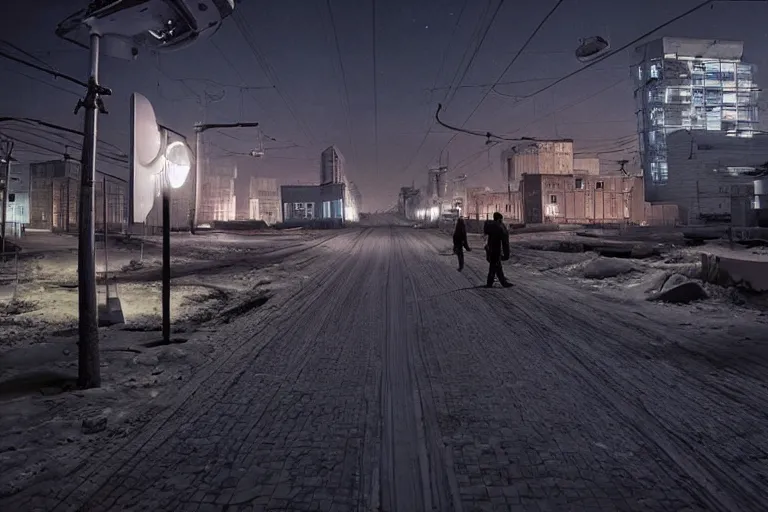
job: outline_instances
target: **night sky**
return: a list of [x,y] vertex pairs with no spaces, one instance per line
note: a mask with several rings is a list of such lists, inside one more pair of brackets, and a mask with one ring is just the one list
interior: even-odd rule
[[[233,155],[254,149],[257,137],[253,129],[207,135],[211,158],[234,158],[242,176],[258,175],[277,178],[285,184],[318,180],[320,150],[335,143],[347,158],[347,176],[359,185],[367,211],[392,207],[401,185],[425,183],[426,167],[437,164],[439,153],[454,133],[435,125],[425,141],[438,102],[443,100],[447,89],[429,90],[449,85],[469,45],[477,25],[488,20],[498,0],[379,0],[376,4],[376,55],[378,103],[378,163],[375,128],[371,0],[331,0],[349,98],[348,104],[326,0],[245,0],[236,7],[254,43],[273,71],[267,77],[234,20],[230,17],[216,36],[180,52],[155,56],[145,52],[134,62],[103,58],[101,82],[115,91],[106,101],[109,115],[100,117],[102,138],[127,150],[129,97],[136,90],[153,101],[160,121],[191,136],[194,121],[222,122],[259,121],[268,137],[266,157],[257,159]],[[512,97],[489,94],[466,128],[542,138],[563,137],[576,139],[576,151],[629,149],[603,155],[608,160],[634,156],[624,141],[635,132],[634,104],[629,72],[630,58],[627,52],[614,57],[532,99],[518,102]],[[583,65],[572,56],[580,38],[602,34],[616,48],[697,4],[701,0],[566,0],[503,79],[521,82],[498,87],[505,95],[523,95],[547,84],[547,79],[557,78]],[[88,65],[87,52],[55,38],[55,24],[88,2],[71,0],[4,0],[0,9],[0,36],[63,72],[86,80]],[[768,34],[765,28],[768,10],[767,2],[719,2],[667,28],[655,35],[744,40],[745,60],[758,65],[757,83],[768,82]],[[34,117],[80,129],[82,120],[71,113],[81,92],[77,87],[0,58],[3,81],[0,115]],[[556,1],[506,1],[462,85],[491,84]],[[456,173],[467,173],[471,185],[499,186],[502,177],[498,146],[487,151],[484,139],[461,135],[447,148],[451,166],[464,161]],[[441,118],[448,123],[461,124],[488,88],[464,87],[458,89]],[[15,155],[24,162],[46,159],[37,149]],[[105,164],[101,169],[127,177],[127,170]],[[40,142],[39,138],[8,131],[9,135]],[[247,194],[247,180],[239,181],[240,195]],[[0,49],[27,58],[0,42]],[[243,84],[266,89],[242,89]],[[273,84],[289,102],[288,108]]]

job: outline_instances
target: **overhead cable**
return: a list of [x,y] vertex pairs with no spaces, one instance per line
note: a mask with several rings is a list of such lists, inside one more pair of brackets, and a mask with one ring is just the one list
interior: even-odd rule
[[347,76],[344,64],[342,57],[337,27],[331,3],[331,0],[326,0],[326,8],[329,16],[338,63],[340,70],[343,91],[342,100],[342,105],[344,108],[349,142],[352,148],[355,159],[359,158],[358,157],[357,149],[353,139],[350,106],[350,97]]
[[[529,36],[513,58],[499,75],[495,81],[493,86],[486,91],[470,113],[465,119],[457,131],[457,134],[452,137],[446,144],[441,151],[441,153],[453,142],[458,134],[477,111],[493,89],[502,79],[516,61],[547,22],[562,4],[565,0],[558,0]],[[504,0],[500,0],[496,13],[503,3]],[[464,133],[471,133],[471,130]]]
[[491,139],[495,139],[505,141],[532,141],[536,139],[528,137],[510,138],[497,135],[490,132],[484,132],[469,130],[444,123],[439,117],[440,112],[442,108],[442,104],[439,104],[435,116],[436,122],[447,129],[460,133],[486,138],[489,145],[491,143]]
[[[453,44],[455,34],[460,24],[468,4],[470,0],[465,0],[448,39],[448,43],[443,51],[440,65],[433,81],[433,91],[444,69],[448,54]],[[430,110],[429,125],[414,153],[408,160],[401,172],[406,172],[411,166],[420,153],[433,129],[435,121],[431,113],[431,98],[428,106]],[[449,87],[444,100],[450,90]]]
[[87,83],[70,76],[51,69],[46,68],[27,61],[0,50],[0,56],[7,59],[48,74],[56,78],[60,78],[85,88],[89,88]]
[[373,80],[374,119],[374,138],[375,160],[375,169],[378,174],[379,158],[379,144],[378,101],[378,78],[376,32],[376,0],[371,0],[371,13],[372,48]]
[[579,74],[613,56],[624,51],[644,39],[663,29],[679,20],[688,16],[717,1],[718,0],[705,0],[705,1],[677,16],[652,29],[615,50],[611,51],[605,55],[589,63],[543,87],[530,94],[523,96],[524,99],[529,99]]

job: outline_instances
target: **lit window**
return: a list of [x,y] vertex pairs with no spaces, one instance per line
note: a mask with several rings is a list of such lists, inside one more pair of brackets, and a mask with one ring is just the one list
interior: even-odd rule
[[650,70],[650,74],[651,78],[659,78],[659,72],[658,67],[656,64],[652,64]]
[[604,189],[604,183],[603,181],[599,181],[597,182],[596,183],[596,190],[600,190]]
[[756,169],[753,167],[726,167],[727,174],[731,176],[748,175],[755,173]]
[[550,195],[550,204],[557,204],[557,196],[555,195]]

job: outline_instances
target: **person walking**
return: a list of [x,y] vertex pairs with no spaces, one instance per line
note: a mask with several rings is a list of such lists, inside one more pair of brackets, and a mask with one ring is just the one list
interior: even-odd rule
[[513,285],[504,277],[502,261],[508,261],[510,256],[509,237],[508,232],[503,222],[503,215],[499,212],[493,213],[493,221],[486,221],[484,228],[484,234],[487,238],[486,248],[486,258],[489,264],[486,287],[491,289],[496,278],[497,278],[503,287],[507,288]]
[[456,223],[455,230],[453,234],[453,251],[456,255],[458,259],[458,271],[462,271],[464,267],[464,250],[471,253],[471,249],[468,244],[467,232],[465,222],[463,218],[459,217]]

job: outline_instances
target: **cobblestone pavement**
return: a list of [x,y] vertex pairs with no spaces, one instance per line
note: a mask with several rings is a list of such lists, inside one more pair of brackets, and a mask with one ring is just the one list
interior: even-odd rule
[[706,350],[706,340],[695,339],[669,309],[652,304],[617,304],[549,277],[508,269],[517,286],[509,290],[476,288],[484,279],[484,261],[472,252],[465,273],[458,273],[446,253],[447,239],[435,234],[404,229],[376,228],[337,237],[334,252],[323,253],[311,279],[258,326],[248,315],[222,329],[221,336],[243,338],[238,349],[192,383],[175,404],[123,447],[73,474],[69,480],[32,489],[0,505],[0,510],[57,510],[240,511],[275,510],[361,511],[630,510],[764,510],[767,470],[765,355],[734,345],[726,364],[718,364]]

